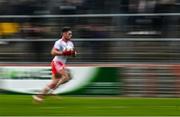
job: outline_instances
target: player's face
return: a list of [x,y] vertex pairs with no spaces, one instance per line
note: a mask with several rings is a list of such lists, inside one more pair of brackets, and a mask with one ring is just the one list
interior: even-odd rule
[[64,32],[64,35],[65,39],[70,40],[72,36],[72,31],[67,31],[69,32]]

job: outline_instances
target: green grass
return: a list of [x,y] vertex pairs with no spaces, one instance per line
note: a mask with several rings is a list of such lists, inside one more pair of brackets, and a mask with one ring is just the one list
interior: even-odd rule
[[131,98],[111,97],[64,97],[64,96],[60,99],[58,99],[54,97],[48,97],[43,103],[39,104],[33,102],[31,96],[29,95],[7,95],[1,94],[0,97],[0,116],[44,116],[42,115],[49,116],[87,116],[125,116],[180,116],[180,99],[176,98]]

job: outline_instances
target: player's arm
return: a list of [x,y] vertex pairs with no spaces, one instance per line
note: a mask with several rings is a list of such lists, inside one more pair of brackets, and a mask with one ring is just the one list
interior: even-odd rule
[[58,50],[59,49],[53,48],[52,47],[51,54],[53,56],[62,56],[63,54],[63,52]]

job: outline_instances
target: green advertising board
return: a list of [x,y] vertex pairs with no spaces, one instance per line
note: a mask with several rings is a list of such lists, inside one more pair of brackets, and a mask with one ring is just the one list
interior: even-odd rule
[[121,88],[120,90],[121,85],[120,72],[120,68],[114,67],[99,67],[97,70],[97,71],[96,75],[94,75],[91,81],[84,87],[83,87],[80,89],[71,93],[71,94],[94,95],[120,95],[121,93]]
[[[69,82],[60,86],[54,93],[56,94],[79,95],[120,95],[121,90],[120,89],[121,84],[120,79],[120,68],[112,67],[69,67],[72,73],[73,77],[73,79]],[[50,82],[51,78],[51,70],[49,66],[44,67],[46,66],[39,67],[41,66],[33,67],[23,66],[15,67],[8,66],[4,67],[0,67],[0,88],[1,90],[15,93],[34,94],[38,94],[42,89],[45,86]]]

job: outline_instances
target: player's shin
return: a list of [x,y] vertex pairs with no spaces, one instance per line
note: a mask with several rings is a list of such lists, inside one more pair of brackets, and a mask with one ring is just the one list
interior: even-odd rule
[[65,83],[69,81],[71,79],[70,75],[66,73],[66,74],[61,75],[61,78],[56,78],[60,80],[56,81],[56,83],[50,87],[52,88],[48,90],[48,94],[51,95],[53,94],[54,90],[56,90],[60,85]]

